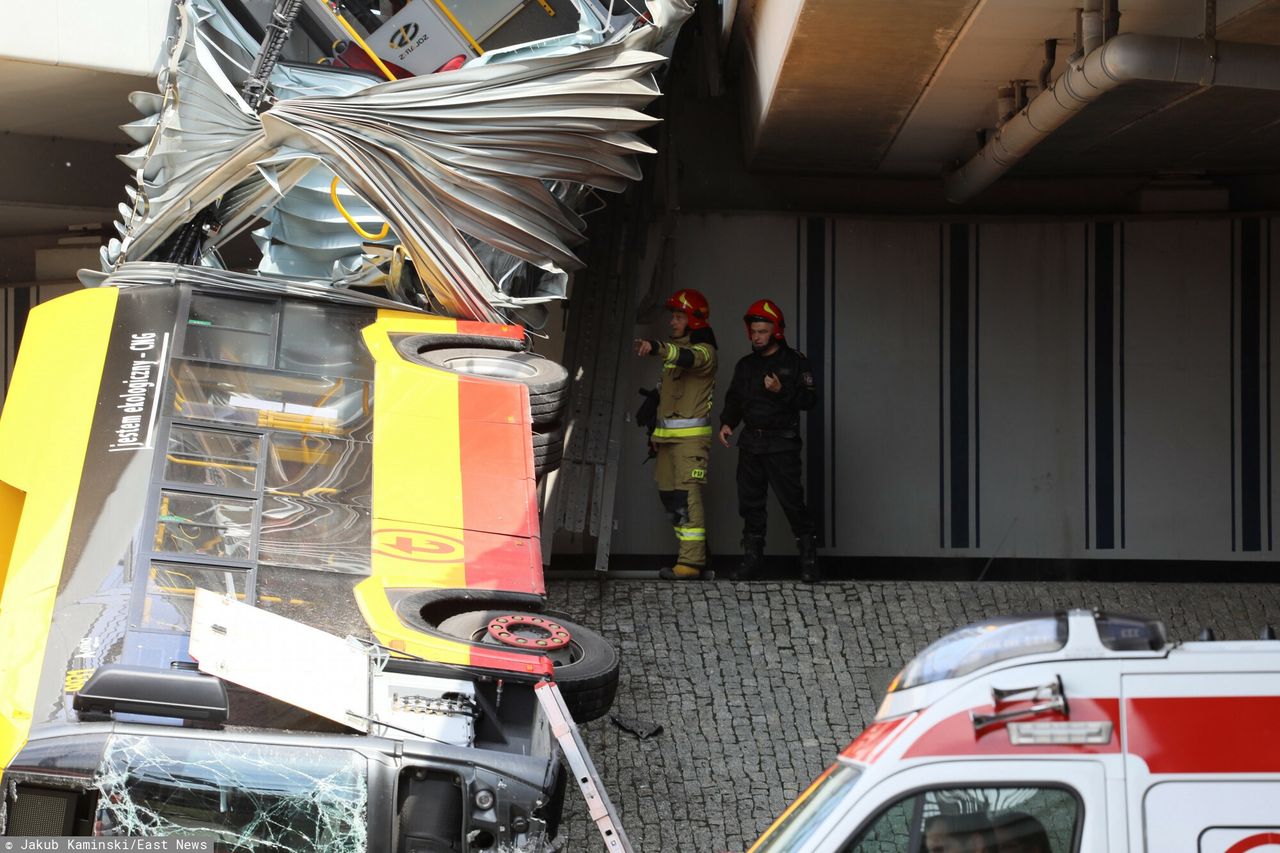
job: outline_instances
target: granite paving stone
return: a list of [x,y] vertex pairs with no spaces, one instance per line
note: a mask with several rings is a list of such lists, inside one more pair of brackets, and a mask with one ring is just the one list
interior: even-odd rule
[[[919,649],[953,629],[991,616],[1082,607],[1162,618],[1174,640],[1194,640],[1202,627],[1212,626],[1219,640],[1256,638],[1265,623],[1280,626],[1280,584],[1220,584],[880,582],[828,583],[812,587],[789,583],[679,582],[603,579],[557,580],[547,584],[550,606],[599,631],[622,651],[622,673],[615,708],[625,715],[661,723],[663,732],[643,742],[604,719],[583,726],[584,738],[637,853],[722,853],[743,851],[872,718],[889,680]],[[580,797],[570,792],[565,823],[566,852],[604,850]]]

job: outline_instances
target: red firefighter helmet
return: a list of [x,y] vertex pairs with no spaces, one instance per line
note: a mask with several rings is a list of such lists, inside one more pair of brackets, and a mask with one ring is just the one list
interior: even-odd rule
[[768,322],[774,324],[773,338],[780,341],[784,339],[785,322],[783,313],[780,307],[772,301],[767,299],[762,299],[750,304],[744,316],[744,323],[749,331],[751,322]]
[[681,311],[685,313],[688,319],[688,329],[695,330],[707,328],[710,315],[709,303],[702,293],[694,289],[681,289],[668,298],[665,303],[666,308],[673,311]]

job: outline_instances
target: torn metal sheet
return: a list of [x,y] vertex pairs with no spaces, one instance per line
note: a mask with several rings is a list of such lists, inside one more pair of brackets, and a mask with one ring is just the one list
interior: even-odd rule
[[[635,155],[653,151],[636,134],[657,121],[640,111],[660,94],[652,74],[666,59],[652,49],[670,37],[692,10],[687,0],[651,0],[648,5],[652,23],[585,47],[564,42],[509,50],[458,71],[375,84],[354,91],[281,97],[259,116],[249,109],[217,57],[243,68],[244,38],[203,0],[178,0],[174,48],[160,80],[163,95],[151,143],[124,158],[136,170],[139,187],[120,227],[122,238],[103,249],[104,268],[149,257],[193,219],[221,229],[211,245],[278,205],[318,164],[333,173],[344,187],[380,213],[397,242],[404,247],[434,304],[453,316],[501,321],[501,308],[519,304],[502,289],[468,242],[468,237],[558,276],[581,265],[572,248],[583,239],[584,222],[546,184],[559,180],[617,192],[640,175]],[[314,197],[325,175],[321,171],[287,212],[294,220],[274,219],[267,229],[291,233],[306,250],[329,250],[329,279],[340,278],[357,266],[337,242],[326,244],[323,228],[313,231],[298,220],[331,219]],[[265,269],[304,271],[300,263],[283,259]],[[296,94],[306,84],[292,78],[276,95]],[[136,138],[152,125],[149,118],[131,127]],[[260,236],[269,255],[275,245],[269,232]],[[141,107],[155,107],[155,99],[139,98]]]

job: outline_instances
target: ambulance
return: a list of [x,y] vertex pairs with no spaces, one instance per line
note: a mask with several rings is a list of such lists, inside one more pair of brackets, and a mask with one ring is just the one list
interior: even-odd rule
[[932,644],[901,670],[872,722],[750,849],[749,853],[1098,853],[1121,851],[1158,853],[1276,853],[1280,850],[1280,644],[1268,628],[1262,641],[1171,643],[1159,621],[1081,610],[1060,613],[998,618],[959,629]]

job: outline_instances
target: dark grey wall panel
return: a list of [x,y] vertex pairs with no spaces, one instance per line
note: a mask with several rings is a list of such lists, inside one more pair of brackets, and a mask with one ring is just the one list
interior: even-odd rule
[[941,261],[940,226],[935,223],[898,223],[846,220],[837,222],[835,231],[837,283],[834,295],[831,361],[824,369],[833,379],[829,405],[833,411],[831,468],[833,481],[835,552],[902,556],[938,552],[940,539],[939,422],[939,265]]
[[1232,551],[1232,257],[1232,223],[1224,220],[1133,222],[1124,225],[1125,411],[1125,556],[1200,559],[1224,559],[1243,555]]
[[1083,248],[1085,226],[1078,222],[981,225],[980,230],[981,287],[979,308],[981,489],[982,553],[1010,557],[1055,557],[1082,554],[1084,527],[1084,421],[1080,415],[1084,396],[1082,317],[1085,284]]

